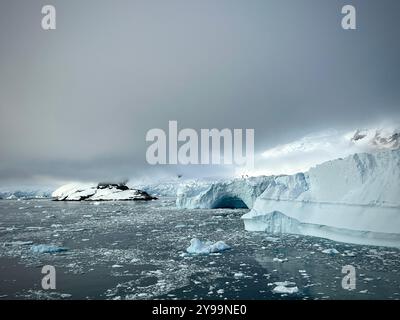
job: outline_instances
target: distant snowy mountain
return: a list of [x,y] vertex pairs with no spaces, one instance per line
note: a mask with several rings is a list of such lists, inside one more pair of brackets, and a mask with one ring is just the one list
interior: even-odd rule
[[255,169],[250,175],[263,175],[294,174],[298,172],[303,172],[320,163],[327,161],[346,157],[352,154],[365,152],[370,153],[386,150],[394,150],[400,148],[400,126],[391,125],[381,129],[377,128],[360,129],[349,131],[344,131],[330,130],[311,134],[288,143],[279,145],[264,151],[261,155],[256,157],[255,162]]
[[392,150],[400,148],[400,129],[365,129],[363,130],[356,130],[350,139],[350,142],[359,147],[362,147],[371,151],[388,149]]
[[41,188],[22,187],[20,188],[12,188],[8,189],[0,190],[0,199],[14,200],[17,199],[38,199],[47,198],[51,197],[51,189]]

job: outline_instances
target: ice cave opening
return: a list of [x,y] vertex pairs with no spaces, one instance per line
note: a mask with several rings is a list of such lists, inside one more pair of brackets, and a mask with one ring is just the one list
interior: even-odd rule
[[229,209],[249,209],[247,205],[245,204],[243,200],[236,196],[228,196],[228,195],[220,198],[215,201],[212,206],[212,209],[226,208]]

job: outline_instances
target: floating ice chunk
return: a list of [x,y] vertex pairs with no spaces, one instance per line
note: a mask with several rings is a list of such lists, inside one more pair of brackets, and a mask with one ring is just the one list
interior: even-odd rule
[[46,245],[40,244],[42,245],[35,245],[31,247],[31,251],[35,253],[55,253],[64,252],[68,250],[68,249],[64,247],[60,247],[51,245]]
[[5,245],[14,246],[18,246],[31,245],[34,243],[31,241],[14,241],[10,242],[6,242]]
[[236,272],[238,273],[234,273],[234,277],[236,278],[240,278],[244,277],[244,273],[240,272]]
[[339,254],[339,251],[335,250],[337,249],[332,248],[328,249],[322,250],[322,253],[334,255],[332,254]]
[[286,294],[294,294],[299,292],[298,287],[292,287],[278,286],[273,289],[274,294],[275,293]]
[[277,286],[295,286],[295,283],[293,282],[288,281],[285,281],[281,282],[275,282],[273,283]]
[[193,238],[190,242],[192,244],[185,250],[189,253],[192,254],[207,254],[221,252],[232,248],[222,241],[219,241],[215,243],[209,242],[211,241],[203,242],[197,238]]
[[274,258],[273,261],[274,262],[280,262],[281,263],[286,262],[289,260],[286,258],[282,259],[278,258]]
[[277,286],[272,290],[274,292],[272,293],[289,294],[293,294],[298,293],[299,290],[297,286],[296,287],[294,282],[287,281],[283,281],[285,282],[277,282],[273,283]]

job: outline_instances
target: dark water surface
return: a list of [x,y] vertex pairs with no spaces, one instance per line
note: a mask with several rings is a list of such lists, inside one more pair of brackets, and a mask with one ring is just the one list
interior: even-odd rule
[[[344,244],[318,238],[289,235],[280,236],[245,232],[240,216],[249,210],[218,209],[214,210],[177,210],[172,199],[144,202],[65,203],[46,200],[0,200],[0,299],[400,299],[400,249]],[[186,255],[185,250],[194,236],[202,240],[225,241],[233,249],[222,253],[200,256]],[[53,265],[56,269],[56,290],[43,290],[41,286],[41,269],[43,265]],[[356,290],[350,291],[342,289],[342,268],[345,264],[356,267]],[[66,252],[54,254],[39,254],[31,251],[31,246],[38,244],[55,245],[69,248]],[[299,288],[298,293],[292,294],[273,293],[274,282],[291,281]],[[338,254],[326,254],[323,249],[337,249]]]

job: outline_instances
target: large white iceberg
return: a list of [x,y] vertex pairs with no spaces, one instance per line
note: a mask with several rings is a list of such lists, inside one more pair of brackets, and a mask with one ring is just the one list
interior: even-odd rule
[[346,158],[326,162],[311,169],[307,172],[289,176],[275,177],[273,183],[269,184],[262,194],[257,198],[251,211],[242,217],[247,231],[264,231],[272,233],[290,233],[322,237],[339,241],[363,244],[394,246],[400,246],[400,149],[372,154],[365,153],[352,155]]
[[52,193],[53,200],[64,201],[111,201],[134,200],[151,200],[156,199],[145,192],[137,189],[132,189],[123,185],[115,184],[90,184],[70,183],[59,188]]

